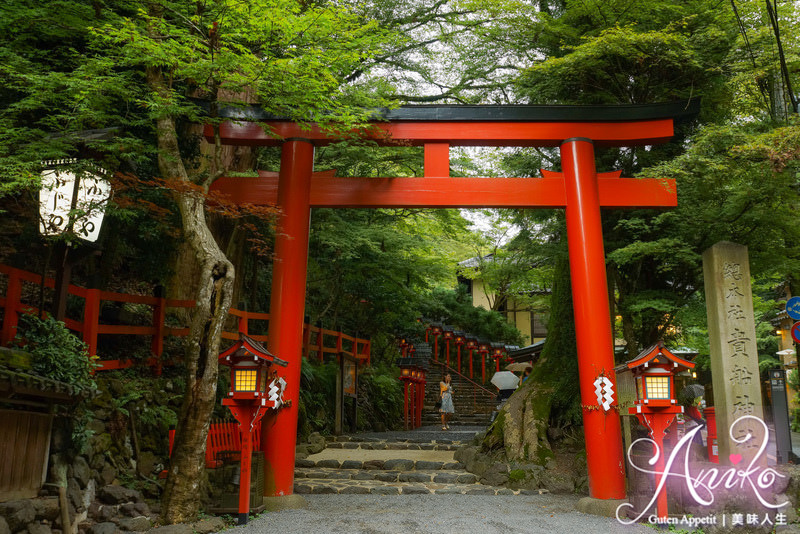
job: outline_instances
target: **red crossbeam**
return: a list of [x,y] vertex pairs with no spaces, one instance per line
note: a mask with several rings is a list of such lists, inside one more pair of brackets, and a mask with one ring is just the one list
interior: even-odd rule
[[[371,178],[333,177],[326,173],[313,173],[309,203],[314,207],[343,208],[540,208],[565,207],[566,201],[563,180],[558,177],[536,178],[459,178],[453,177]],[[600,205],[604,207],[629,208],[673,207],[677,205],[675,180],[619,178],[617,173],[598,173]],[[273,205],[277,202],[278,180],[274,173],[264,173],[258,177],[223,177],[214,183],[212,190],[223,195],[226,200],[238,204]],[[547,173],[555,177],[560,173]]]
[[[254,146],[280,146],[284,139],[295,138],[307,139],[318,145],[341,141],[343,137],[370,139],[382,145],[410,145],[419,146],[429,143],[447,143],[452,146],[559,146],[566,138],[583,137],[592,139],[596,146],[640,146],[667,142],[673,135],[673,122],[671,118],[663,119],[620,122],[610,121],[592,121],[488,122],[460,121],[444,122],[432,121],[376,123],[368,130],[342,135],[335,135],[316,126],[305,127],[293,122],[278,121],[252,122],[225,122],[219,126],[222,144]],[[209,125],[205,129],[206,138],[213,139],[213,127]]]

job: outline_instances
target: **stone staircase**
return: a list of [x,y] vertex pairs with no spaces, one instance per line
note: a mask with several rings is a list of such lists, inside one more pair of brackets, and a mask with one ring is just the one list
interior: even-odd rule
[[453,459],[454,452],[463,444],[458,440],[436,439],[432,440],[416,439],[385,439],[366,437],[337,436],[327,438],[326,448],[321,452],[296,461],[294,491],[298,494],[378,494],[382,495],[419,494],[513,495],[518,494],[528,494],[528,490],[514,490],[480,484],[476,475],[466,471],[463,465]]
[[448,369],[443,363],[431,360],[426,387],[422,416],[422,426],[441,424],[440,416],[434,405],[438,401],[439,389],[439,383],[446,369],[451,374],[455,412],[450,420],[450,425],[473,425],[486,426],[490,422],[491,414],[497,405],[495,387],[491,384],[480,387],[477,382],[481,379],[471,380],[452,369]]

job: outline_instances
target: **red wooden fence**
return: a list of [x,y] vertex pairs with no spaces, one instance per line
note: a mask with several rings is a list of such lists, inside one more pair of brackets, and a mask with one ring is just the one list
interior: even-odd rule
[[[215,468],[220,466],[223,462],[225,453],[229,455],[229,460],[234,461],[239,461],[239,457],[241,453],[241,434],[238,423],[234,421],[211,421],[209,428],[205,453],[205,464],[207,468]],[[255,426],[253,436],[253,442],[257,444],[260,443],[261,430],[261,424]],[[175,429],[169,430],[169,451],[171,457],[174,441]]]
[[[190,330],[186,327],[176,328],[165,325],[167,308],[194,308],[195,302],[190,300],[178,300],[111,292],[69,285],[68,293],[84,300],[82,321],[66,318],[64,322],[69,329],[77,332],[88,346],[90,356],[97,356],[97,341],[99,335],[132,335],[151,336],[151,357],[146,363],[157,368],[160,373],[164,336],[186,336]],[[7,275],[6,293],[0,296],[0,306],[4,310],[2,326],[0,330],[0,345],[8,345],[15,337],[19,313],[39,313],[36,306],[22,302],[22,283],[40,285],[42,276],[0,264],[0,274]],[[348,354],[370,365],[370,341],[347,335],[340,332],[304,324],[303,356],[309,358],[313,355],[322,362],[325,354]],[[100,324],[101,305],[102,301],[141,304],[152,307],[151,324],[146,326]],[[270,314],[249,312],[230,308],[229,314],[245,319],[245,334],[250,321],[269,321]],[[110,370],[131,367],[136,363],[130,360],[98,360],[98,370]],[[221,334],[224,339],[234,340],[239,338],[238,330]],[[267,335],[250,335],[257,341],[267,342]],[[53,289],[55,281],[51,278],[45,278],[45,286]]]

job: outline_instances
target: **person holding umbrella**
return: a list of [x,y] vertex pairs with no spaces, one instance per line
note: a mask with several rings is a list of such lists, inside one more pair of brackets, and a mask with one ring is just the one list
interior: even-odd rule
[[454,412],[454,406],[452,397],[453,393],[453,389],[451,383],[451,375],[447,372],[440,383],[440,400],[441,404],[439,409],[441,416],[443,430],[448,430],[449,428],[448,422],[449,418]]
[[[679,395],[679,399],[684,406],[686,418],[685,431],[688,431],[698,426],[705,426],[706,422],[699,408],[703,405],[703,399],[705,392],[704,386],[697,384],[690,384],[683,388]],[[695,456],[702,457],[706,452],[701,433],[699,433],[694,437],[693,447]]]
[[533,367],[530,366],[526,367],[521,377],[520,378],[520,386],[522,385],[529,379],[532,372],[532,368]]

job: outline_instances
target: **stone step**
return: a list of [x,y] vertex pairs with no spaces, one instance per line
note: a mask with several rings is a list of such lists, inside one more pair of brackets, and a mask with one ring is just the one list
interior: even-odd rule
[[341,460],[331,458],[315,460],[306,458],[307,459],[296,459],[295,464],[296,468],[325,468],[334,470],[338,469],[347,470],[395,470],[400,471],[423,470],[450,470],[463,469],[464,465],[458,462],[452,461],[447,462],[437,461],[405,459],[401,458],[381,460],[382,459],[371,459],[363,461],[357,460]]
[[424,483],[420,482],[384,482],[377,480],[362,480],[305,478],[295,479],[294,490],[295,494],[370,494],[393,495],[428,494],[498,495],[536,495],[542,493],[538,491],[524,490],[512,490],[508,488],[489,486],[476,483],[470,484],[435,482]]
[[[492,416],[489,414],[482,416],[461,416],[457,413],[448,418],[448,425],[467,426],[488,426]],[[431,425],[441,425],[441,417],[438,415],[423,415],[422,419],[422,423],[424,426]]]
[[459,443],[435,443],[423,442],[419,443],[403,442],[331,442],[326,445],[326,448],[333,449],[349,449],[353,450],[357,449],[366,450],[423,450],[454,451],[456,450],[463,444]]
[[450,469],[427,469],[423,470],[419,468],[415,470],[370,470],[358,468],[352,469],[342,468],[338,469],[332,468],[295,468],[295,479],[315,479],[367,481],[374,480],[385,482],[468,484],[474,484],[478,482],[478,478],[475,474],[464,471],[461,467]]

